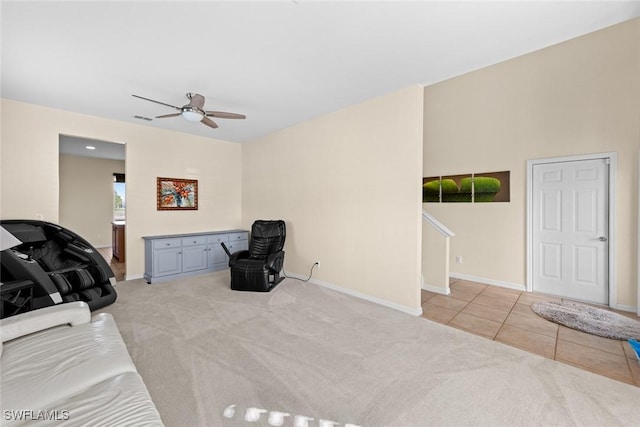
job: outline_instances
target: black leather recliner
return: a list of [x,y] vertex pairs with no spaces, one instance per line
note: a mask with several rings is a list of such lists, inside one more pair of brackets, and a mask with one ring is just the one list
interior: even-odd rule
[[109,265],[90,243],[72,231],[55,224],[43,221],[29,220],[1,220],[1,225],[23,243],[17,247],[2,251],[1,261],[3,280],[29,280],[35,283],[33,301],[31,309],[39,308],[64,302],[83,301],[87,303],[92,311],[110,304],[116,300],[117,295],[113,286],[116,277]]
[[283,249],[286,236],[286,228],[283,220],[256,220],[252,226],[249,246],[249,250],[240,251],[230,254],[229,264],[231,277],[231,290],[268,292],[285,278],[279,275],[283,267],[285,253]]

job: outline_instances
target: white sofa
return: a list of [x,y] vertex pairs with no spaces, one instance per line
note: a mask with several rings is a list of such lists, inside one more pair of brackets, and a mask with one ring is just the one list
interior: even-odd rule
[[96,426],[163,426],[162,421],[135,366],[130,357],[112,316],[104,313],[92,317],[88,305],[83,302],[73,302],[44,308],[0,320],[1,343],[0,348],[0,403],[2,410],[0,422],[3,426],[18,425],[54,425],[63,421],[65,426],[87,425]]

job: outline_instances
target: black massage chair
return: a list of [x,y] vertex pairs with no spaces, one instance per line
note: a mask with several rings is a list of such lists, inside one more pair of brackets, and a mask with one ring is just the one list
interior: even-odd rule
[[283,268],[285,252],[283,251],[286,235],[286,229],[285,222],[281,220],[256,220],[252,226],[249,250],[239,251],[231,254],[223,242],[222,246],[229,256],[229,263],[231,278],[231,289],[241,291],[269,292],[285,278],[279,275]]
[[[113,303],[117,296],[113,286],[116,277],[109,265],[90,243],[72,231],[52,223],[34,220],[1,220],[0,225],[23,243],[11,248],[0,252],[0,259],[3,288],[11,282],[30,281],[34,283],[27,311],[66,302],[83,301],[87,303],[92,311]],[[3,289],[2,296],[2,305],[6,305],[8,298],[18,298]],[[3,311],[2,316],[6,317],[16,313],[8,313]]]

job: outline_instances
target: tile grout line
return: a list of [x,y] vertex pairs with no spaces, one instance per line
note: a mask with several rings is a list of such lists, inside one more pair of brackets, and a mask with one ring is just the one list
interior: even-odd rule
[[[450,322],[454,319],[467,307],[479,297],[487,288],[489,287],[485,285],[483,289],[474,296],[474,298],[467,302],[467,303],[447,324],[448,327]],[[469,331],[468,332],[494,341],[499,331],[502,327],[504,325],[504,321],[500,323],[500,326],[496,332],[492,337],[489,337],[482,335]],[[468,315],[475,317],[479,319],[491,321],[490,319],[486,319],[482,317],[469,313],[464,313]],[[499,299],[492,296],[484,295],[486,297],[494,299]],[[450,326],[455,327],[454,324]],[[483,304],[479,304],[483,306]],[[515,307],[515,302],[514,305]],[[506,316],[505,319],[506,321]]]
[[522,295],[522,291],[518,296],[514,303],[505,317],[492,340],[495,341],[495,339],[503,328],[505,324],[507,319],[512,312],[519,300]]
[[555,341],[554,350],[553,360],[556,360],[557,362],[557,355],[558,345],[560,338],[559,339],[560,331],[560,327],[558,324],[556,331],[556,337]]
[[[552,360],[557,361],[556,357],[558,344],[559,336],[559,325],[556,325],[556,330],[554,344],[553,356]],[[553,323],[548,320],[541,317],[541,319],[542,319],[549,323]],[[526,293],[522,292],[518,300]],[[528,304],[529,307],[532,311],[531,307],[531,304]]]
[[624,345],[621,341],[621,345],[623,346],[623,351],[625,358],[627,361],[627,366],[629,370],[633,384],[639,387],[640,387],[640,378],[636,379],[633,368],[631,364],[634,363],[640,363],[640,360],[636,358],[633,359],[629,358],[624,348]]
[[[463,301],[467,303],[446,323],[447,326],[449,326],[450,322],[458,316],[468,305],[478,297],[482,291],[480,291],[472,300],[468,301]],[[456,298],[450,297],[453,299],[455,299]],[[485,288],[482,290],[486,289],[486,285]],[[459,301],[461,300],[457,300],[457,299],[455,300]],[[453,325],[450,326],[454,327]]]
[[[629,383],[619,378],[614,377],[608,374],[608,371],[597,367],[590,366],[580,361],[570,361],[556,360],[560,363],[563,363],[569,365],[579,367],[579,368],[605,377],[610,378],[623,383],[629,384]],[[601,351],[605,352],[597,348],[592,347],[578,343],[568,341],[573,345],[581,347],[592,350]],[[633,382],[634,381],[633,374],[630,367],[627,362],[627,368],[629,368],[629,373]],[[620,357],[621,356],[609,353],[611,355]],[[624,358],[628,360],[625,354]],[[636,385],[632,383],[631,385]]]

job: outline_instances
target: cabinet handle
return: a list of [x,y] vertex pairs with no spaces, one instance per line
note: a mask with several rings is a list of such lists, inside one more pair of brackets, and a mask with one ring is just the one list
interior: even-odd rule
[[170,243],[166,243],[166,246],[170,246]]

